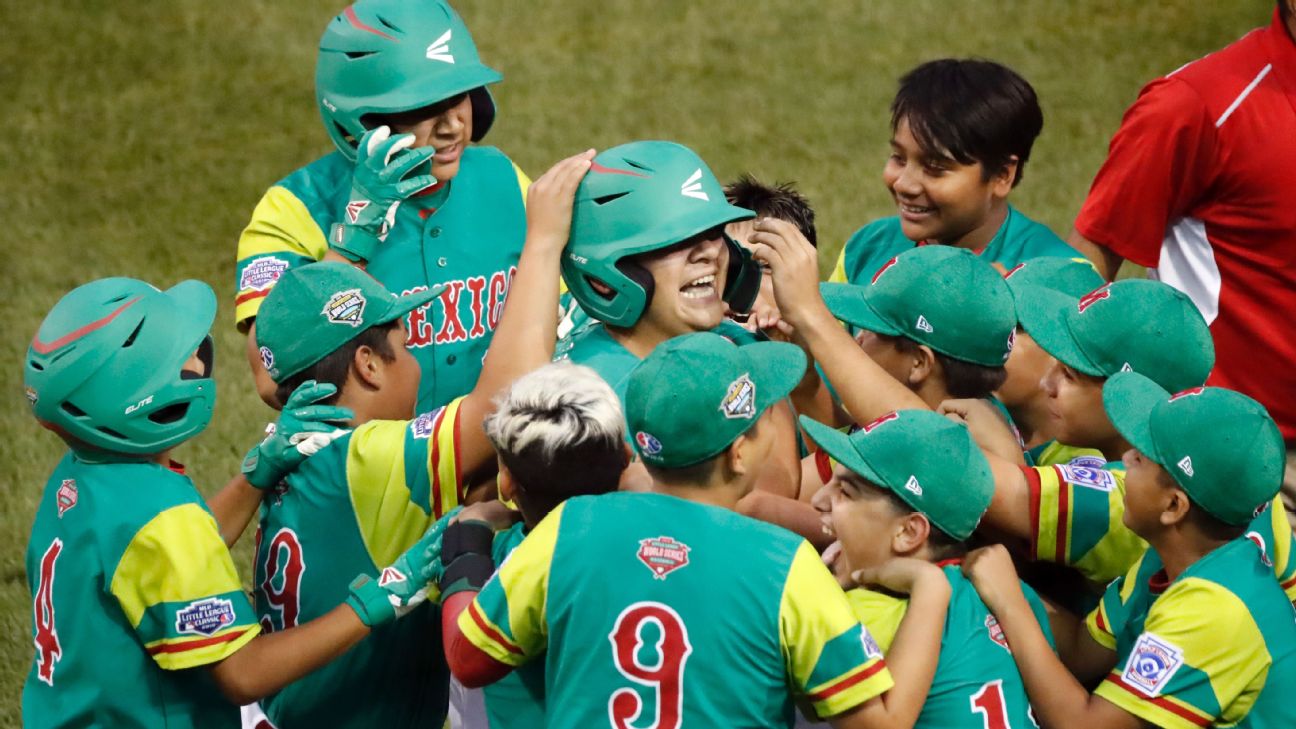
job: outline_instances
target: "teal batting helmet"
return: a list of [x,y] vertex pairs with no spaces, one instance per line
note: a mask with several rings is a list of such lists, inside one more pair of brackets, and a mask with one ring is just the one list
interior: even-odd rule
[[466,25],[449,5],[438,0],[360,0],[333,18],[321,38],[316,73],[316,100],[327,130],[339,151],[354,161],[357,143],[368,127],[364,122],[365,115],[398,113],[419,109],[467,92],[473,108],[473,141],[479,141],[489,129],[495,116],[495,104],[485,85],[500,81],[503,75],[483,64]]
[[[653,296],[653,280],[649,272],[629,259],[638,254],[664,249],[726,223],[755,217],[755,212],[729,204],[717,179],[699,155],[679,144],[662,141],[640,141],[617,146],[597,155],[576,193],[570,237],[561,262],[563,277],[569,290],[589,315],[615,327],[631,327],[639,320]],[[734,312],[747,313],[759,293],[761,271],[748,250],[724,235],[730,258],[722,296]],[[606,296],[592,286],[591,279],[612,290]]]
[[[105,278],[81,286],[66,294],[47,315],[30,345],[25,362],[26,395],[36,418],[44,425],[66,437],[74,450],[87,455],[143,456],[164,451],[201,432],[210,421],[215,400],[215,383],[210,378],[213,350],[209,333],[216,311],[215,295],[207,284],[189,279],[164,292],[142,281],[126,278]],[[181,369],[196,350],[206,366],[205,376],[197,376]]]

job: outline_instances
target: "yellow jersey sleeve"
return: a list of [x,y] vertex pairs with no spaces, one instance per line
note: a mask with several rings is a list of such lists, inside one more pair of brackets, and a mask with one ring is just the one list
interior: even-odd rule
[[255,316],[264,298],[287,268],[322,259],[328,250],[326,231],[321,230],[304,203],[285,187],[273,186],[265,193],[254,209],[251,220],[240,236],[237,251],[237,291],[235,303],[235,319],[241,330]]
[[461,502],[463,495],[458,457],[460,397],[445,406],[409,421],[371,421],[356,428],[348,444],[346,474],[352,505],[360,532],[375,566],[387,566],[419,539],[430,525]]
[[848,601],[856,618],[865,626],[876,641],[884,654],[889,650],[907,610],[909,600],[862,588],[855,588],[846,593]]
[[1032,555],[1038,559],[1075,567],[1090,580],[1106,583],[1125,573],[1147,548],[1147,544],[1123,524],[1125,471],[1066,464],[1041,467],[1023,467],[1030,494]]
[[1280,497],[1275,497],[1269,508],[1252,522],[1246,536],[1259,547],[1267,564],[1271,565],[1278,580],[1289,601],[1296,603],[1296,535],[1293,531],[1287,513]]
[[513,169],[517,178],[520,192],[524,205],[527,201],[528,197],[529,187],[532,181],[520,167],[516,163],[512,163]]
[[1155,726],[1184,728],[1236,724],[1246,716],[1263,686],[1272,661],[1262,635],[1249,609],[1237,595],[1210,581],[1189,577],[1175,582],[1150,607],[1143,631],[1094,693]]
[[1086,628],[1093,639],[1105,648],[1113,651],[1117,650],[1116,634],[1123,628],[1127,618],[1127,605],[1137,584],[1144,558],[1139,558],[1126,574],[1114,580],[1108,585],[1097,606],[1088,615],[1085,620]]
[[845,270],[845,247],[844,244],[837,257],[836,262],[829,276],[828,281],[834,283],[849,283]]
[[162,669],[175,670],[211,664],[230,656],[259,634],[261,630],[212,515],[195,502],[167,508],[144,525],[130,541],[113,571],[109,588],[150,655]]
[[795,554],[789,571],[780,606],[780,639],[793,689],[807,697],[819,717],[824,718],[845,712],[890,689],[894,682],[884,662],[881,649],[869,632],[856,618],[844,593],[808,542],[803,541]]
[[535,658],[545,650],[548,638],[545,611],[548,581],[564,504],[560,504],[536,526],[509,556],[495,574],[458,618],[458,628],[472,644],[496,660],[511,666],[519,666]]

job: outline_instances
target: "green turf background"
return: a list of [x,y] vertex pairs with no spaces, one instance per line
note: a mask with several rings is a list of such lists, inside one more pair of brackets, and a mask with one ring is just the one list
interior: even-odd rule
[[[1268,22],[1271,0],[1159,0],[874,0],[870,2],[614,0],[465,0],[458,3],[485,58],[507,77],[495,91],[501,113],[487,141],[504,149],[534,177],[562,155],[640,138],[674,139],[698,150],[723,180],[748,170],[766,179],[795,180],[817,207],[825,270],[852,229],[890,210],[878,173],[887,152],[887,109],[897,76],[917,62],[948,55],[980,55],[1011,64],[1036,85],[1047,119],[1014,204],[1065,235],[1116,126],[1141,84]],[[315,0],[141,0],[133,3],[74,0],[45,3],[3,2],[4,30],[0,50],[0,315],[5,334],[0,344],[0,615],[0,726],[17,726],[20,687],[31,657],[30,606],[23,559],[34,503],[62,444],[32,424],[21,389],[21,357],[42,316],[66,290],[96,277],[129,274],[165,287],[187,277],[208,281],[222,300],[216,327],[219,404],[210,429],[178,454],[202,489],[224,483],[270,414],[254,396],[232,321],[234,244],[257,198],[277,178],[331,149],[313,107],[313,56],[318,34],[340,3]],[[249,538],[237,550],[246,575]]]

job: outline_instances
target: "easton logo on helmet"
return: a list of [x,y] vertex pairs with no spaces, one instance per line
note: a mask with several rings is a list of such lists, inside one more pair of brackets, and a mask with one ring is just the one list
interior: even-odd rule
[[640,546],[637,553],[638,558],[653,574],[654,579],[664,580],[671,573],[689,564],[688,554],[690,549],[687,545],[667,536],[658,537],[640,540]]
[[755,414],[755,399],[756,387],[747,374],[745,373],[729,384],[726,394],[719,407],[726,417],[732,419],[751,419]]
[[1080,298],[1077,305],[1078,313],[1083,313],[1091,306],[1098,301],[1106,299],[1111,295],[1107,284],[1085,295]]
[[448,45],[452,35],[452,30],[448,30],[436,39],[433,43],[428,46],[426,53],[426,58],[451,64],[455,63],[454,56],[450,53]]
[[330,322],[340,324],[348,324],[354,327],[359,327],[361,323],[366,300],[358,289],[349,289],[334,294],[327,302],[322,312]]
[[681,195],[705,201],[709,201],[709,197],[702,189],[701,178],[702,172],[699,167],[681,186]]

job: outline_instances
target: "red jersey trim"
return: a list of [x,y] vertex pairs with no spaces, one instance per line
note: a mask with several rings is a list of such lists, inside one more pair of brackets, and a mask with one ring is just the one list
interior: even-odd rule
[[1035,468],[1026,466],[1019,466],[1025,476],[1029,495],[1030,539],[1030,554],[1038,557],[1039,514],[1041,485],[1039,475]]
[[210,638],[178,643],[165,643],[148,648],[148,654],[153,655],[168,653],[178,653],[234,641],[246,633],[247,629]]
[[511,653],[519,655],[524,655],[522,649],[511,642],[500,633],[489,625],[480,613],[475,601],[469,605],[468,610],[470,617],[478,627],[494,642],[503,647]]
[[236,305],[240,305],[253,300],[267,296],[269,292],[269,288],[268,290],[253,291],[241,294],[236,297],[235,302]]
[[1119,674],[1112,672],[1106,680],[1110,683],[1126,691],[1137,698],[1149,702],[1198,726],[1207,727],[1211,726],[1212,720],[1161,697],[1149,697],[1137,689],[1125,683]]
[[874,664],[855,674],[829,687],[809,696],[812,702],[819,702],[827,699],[874,676],[886,667],[884,660],[878,658]]

